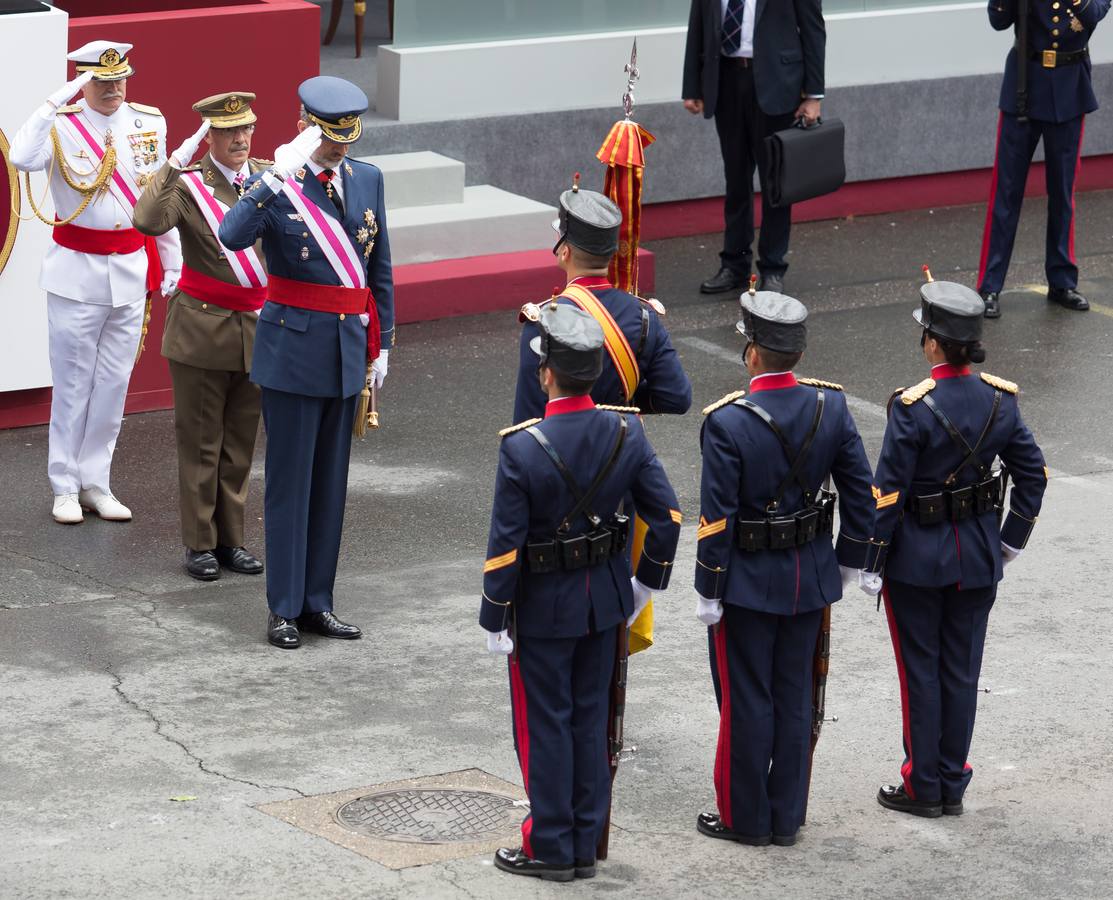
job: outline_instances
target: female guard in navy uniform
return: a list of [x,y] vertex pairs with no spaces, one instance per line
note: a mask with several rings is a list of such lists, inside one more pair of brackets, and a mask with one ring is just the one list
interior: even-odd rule
[[[703,461],[696,575],[697,615],[709,628],[712,675],[721,713],[714,774],[718,811],[699,815],[696,828],[706,836],[756,845],[793,845],[806,808],[813,695],[813,660],[824,612],[866,565],[872,521],[871,470],[840,385],[795,377],[792,372],[806,346],[806,309],[799,301],[774,292],[756,292],[742,295],[742,318],[737,327],[748,341],[742,357],[750,376],[751,399],[738,390],[708,407],[701,437]],[[839,492],[840,530],[836,546],[832,546],[835,497],[825,487],[829,475]]]
[[[978,682],[988,619],[1005,564],[1016,558],[1027,542],[1041,506],[1047,475],[1042,453],[1020,415],[1015,384],[987,374],[973,375],[969,363],[981,363],[986,355],[981,345],[983,302],[976,292],[957,283],[928,281],[921,289],[921,307],[913,315],[922,328],[921,343],[932,376],[893,396],[874,488],[877,511],[874,538],[883,546],[876,568],[884,570],[884,601],[900,680],[905,761],[901,767],[902,784],[881,786],[877,799],[883,807],[926,817],[962,814],[964,793],[974,772],[967,760],[974,725]],[[1003,527],[1000,518],[1008,477],[1013,483]],[[882,587],[876,575],[863,586],[873,595]],[[1005,473],[992,469],[997,457],[1005,464]]]
[[[522,825],[522,848],[498,850],[494,864],[503,871],[558,881],[595,875],[596,848],[606,823],[611,784],[607,740],[608,701],[619,638],[652,593],[667,588],[682,519],[673,490],[636,417],[614,408],[596,407],[589,393],[602,368],[603,330],[588,313],[567,305],[534,311],[539,333],[533,343],[540,360],[539,378],[549,398],[544,419],[531,419],[504,431],[497,474],[480,615],[491,652],[508,654],[515,743],[532,812]],[[629,494],[650,528],[634,579],[624,551],[629,522],[619,508]]]

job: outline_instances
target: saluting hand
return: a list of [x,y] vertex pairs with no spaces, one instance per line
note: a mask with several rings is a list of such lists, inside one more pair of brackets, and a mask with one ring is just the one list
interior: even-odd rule
[[56,91],[48,97],[46,102],[56,109],[64,105],[87,84],[93,79],[93,71],[85,71]]
[[273,171],[282,178],[288,178],[306,163],[322,142],[322,133],[319,126],[314,125],[306,128],[290,142],[279,146],[275,151]]
[[208,132],[211,126],[211,121],[206,118],[199,129],[189,137],[171,154],[170,161],[175,168],[181,169],[188,165],[204,137]]

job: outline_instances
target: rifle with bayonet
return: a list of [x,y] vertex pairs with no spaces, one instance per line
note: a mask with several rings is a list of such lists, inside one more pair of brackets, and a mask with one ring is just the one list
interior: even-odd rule
[[806,822],[808,801],[810,790],[814,755],[825,718],[825,692],[829,667],[831,620],[831,606],[825,606],[823,613],[813,658],[812,719],[812,731],[808,765],[807,786],[805,794],[802,823]]
[[610,798],[603,830],[596,849],[596,859],[605,860],[608,855],[614,780],[617,774],[623,745],[623,734],[629,650],[629,630],[623,622],[618,629],[617,648],[614,673],[611,684],[607,742],[611,784]]

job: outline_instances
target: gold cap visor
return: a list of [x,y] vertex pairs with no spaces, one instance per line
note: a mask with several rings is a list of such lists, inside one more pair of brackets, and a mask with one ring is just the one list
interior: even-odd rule
[[317,116],[311,112],[307,111],[307,115],[309,119],[320,126],[324,135],[329,139],[338,143],[352,143],[359,139],[362,132],[362,125],[361,118],[357,115],[343,117],[338,121],[330,121]]
[[242,112],[232,115],[208,116],[212,128],[217,129],[231,129],[253,124],[257,121],[257,116],[250,108],[246,108]]
[[93,74],[93,81],[118,81],[129,77],[135,73],[126,57],[113,66],[107,66],[96,63],[79,63],[74,67],[79,74],[90,70]]

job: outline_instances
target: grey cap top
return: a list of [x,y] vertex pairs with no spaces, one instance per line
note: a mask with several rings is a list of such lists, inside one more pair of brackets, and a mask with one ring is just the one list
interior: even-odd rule
[[530,347],[540,358],[540,363],[576,379],[594,381],[602,371],[604,336],[602,328],[592,315],[570,304],[558,304],[554,310],[548,302],[541,307],[539,319],[535,323],[541,334],[531,340]]
[[616,204],[608,197],[600,193],[575,187],[562,193],[559,200],[559,218],[552,223],[562,240],[588,253],[599,256],[612,256],[618,249],[622,215]]
[[803,303],[787,295],[768,291],[759,291],[753,294],[746,292],[741,295],[742,318],[736,325],[738,331],[749,340],[770,350],[788,353],[802,352],[806,346],[806,328],[807,310]]
[[970,288],[959,283],[946,281],[930,281],[920,286],[921,306],[912,313],[916,322],[936,335],[961,343],[973,343],[981,340],[985,305],[980,295]]

